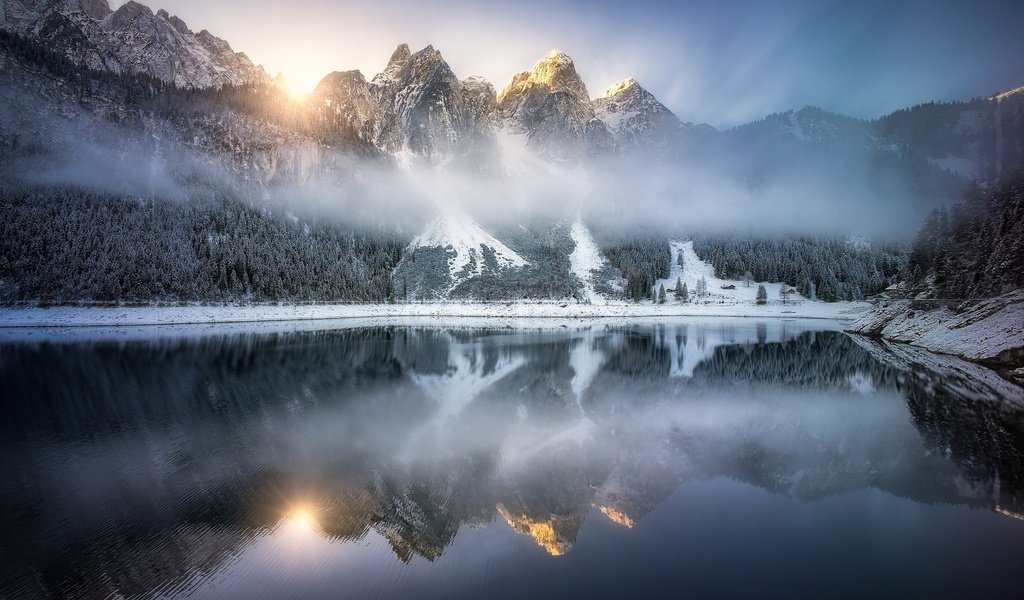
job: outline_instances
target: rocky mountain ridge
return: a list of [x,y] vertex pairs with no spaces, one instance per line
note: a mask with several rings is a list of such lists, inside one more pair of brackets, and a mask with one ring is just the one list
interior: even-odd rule
[[[429,46],[413,54],[406,43],[397,47],[384,70],[369,80],[357,71],[333,72],[324,78],[310,97],[313,103],[327,106],[353,127],[363,139],[390,153],[408,153],[438,162],[470,152],[488,155],[498,151],[496,135],[499,131],[525,136],[529,147],[542,156],[558,161],[573,160],[615,152],[621,144],[625,151],[652,147],[669,152],[713,128],[682,123],[674,114],[632,79],[631,89],[620,98],[592,100],[571,58],[563,52],[552,50],[528,71],[518,72],[499,94],[491,83],[477,76],[459,80],[438,50]],[[614,130],[604,122],[604,115],[613,116]]]
[[53,51],[59,52],[71,60],[97,70],[118,73],[142,73],[187,88],[205,88],[226,85],[242,85],[268,80],[267,74],[244,54],[234,52],[227,42],[204,29],[195,33],[178,17],[160,9],[155,13],[147,6],[131,0],[112,12],[106,0],[1,0],[0,5],[0,27],[37,39]]
[[[1024,96],[1019,89],[962,103],[930,103],[892,113],[872,122],[854,119],[808,107],[776,115],[727,131],[684,122],[633,78],[624,79],[593,99],[573,60],[566,53],[553,49],[528,70],[517,73],[501,90],[479,77],[458,78],[438,50],[429,46],[417,52],[400,43],[382,72],[369,79],[356,70],[328,73],[311,96],[312,110],[330,114],[330,126],[343,132],[334,139],[352,140],[395,156],[442,164],[455,160],[480,168],[494,168],[506,134],[524,136],[528,148],[544,160],[574,163],[608,155],[656,155],[662,157],[692,157],[716,149],[727,155],[745,152],[747,146],[781,145],[815,154],[818,148],[869,151],[891,157],[913,156],[940,170],[965,179],[994,180],[1024,166]],[[205,30],[194,33],[181,18],[130,0],[113,12],[106,0],[1,0],[0,28],[34,39],[72,61],[102,72],[141,73],[182,87],[197,89],[271,83],[270,77],[244,54],[234,52],[228,43]],[[748,169],[756,173],[765,169],[760,163]]]
[[[516,74],[499,95],[492,84],[476,76],[459,80],[439,51],[430,45],[414,53],[405,43],[398,46],[382,72],[369,79],[355,70],[329,73],[312,94],[313,101],[333,113],[335,124],[344,126],[352,136],[389,154],[414,156],[438,164],[470,153],[491,157],[498,152],[495,133],[502,129],[527,136],[529,147],[548,159],[573,161],[614,152],[621,141],[628,150],[642,144],[670,153],[668,146],[684,141],[687,128],[647,91],[629,105],[629,125],[613,132],[594,111],[601,105],[609,116],[617,110],[593,101],[570,56],[552,50],[529,70]],[[145,74],[183,88],[196,89],[269,83],[271,78],[244,54],[234,52],[228,43],[204,29],[195,34],[181,18],[131,0],[113,11],[105,0],[1,0],[0,5],[0,28],[34,39],[74,62],[102,72]],[[642,89],[634,83],[634,95]]]

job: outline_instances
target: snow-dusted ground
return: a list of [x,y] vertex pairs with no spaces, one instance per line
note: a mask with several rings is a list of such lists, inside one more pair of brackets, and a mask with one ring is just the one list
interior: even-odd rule
[[846,329],[851,332],[879,336],[889,340],[907,343],[935,352],[959,356],[969,360],[1014,363],[1013,355],[1024,356],[1024,292],[1017,292],[1005,296],[977,302],[959,313],[945,307],[932,310],[915,309],[912,300],[884,301]]
[[0,328],[37,327],[110,326],[230,323],[340,319],[358,319],[370,325],[408,318],[427,318],[450,322],[454,319],[475,318],[501,325],[518,320],[617,320],[656,317],[702,316],[837,319],[856,319],[871,306],[866,303],[835,303],[807,302],[797,305],[770,304],[765,306],[750,304],[654,304],[610,303],[601,305],[551,302],[517,303],[446,303],[362,304],[219,306],[0,308]]
[[[717,317],[799,318],[840,320],[854,320],[870,310],[869,303],[832,303],[801,301],[784,304],[778,299],[779,284],[765,284],[769,292],[769,304],[755,305],[756,283],[747,288],[743,283],[715,278],[710,265],[701,261],[693,251],[691,242],[671,242],[672,267],[669,279],[658,281],[671,288],[679,276],[691,289],[691,303],[680,303],[670,294],[666,304],[632,303],[605,299],[594,291],[591,271],[603,266],[604,260],[586,227],[573,225],[572,235],[577,247],[571,256],[572,270],[586,282],[584,303],[549,301],[493,303],[450,302],[393,304],[249,305],[199,306],[0,308],[0,339],[13,337],[12,328],[112,327],[125,328],[154,325],[192,325],[238,323],[258,324],[349,319],[349,326],[370,326],[388,324],[535,327],[555,327],[586,322],[612,324],[652,318]],[[707,277],[709,294],[700,300],[693,296],[699,276]],[[675,261],[678,251],[683,251],[685,267],[681,268]],[[735,284],[736,290],[722,290],[721,285]],[[17,338],[33,337],[22,332]]]
[[[673,241],[669,243],[671,266],[669,277],[655,281],[654,290],[658,290],[660,284],[665,286],[667,297],[667,303],[677,303],[673,294],[677,279],[681,279],[688,289],[690,302],[703,303],[707,302],[721,306],[740,306],[753,305],[755,301],[758,285],[764,285],[768,295],[769,304],[782,304],[779,294],[783,284],[778,282],[761,283],[751,281],[749,286],[742,281],[715,278],[713,266],[699,258],[693,249],[693,241]],[[788,300],[788,308],[801,314],[806,310],[816,310],[813,306],[823,304],[819,302],[809,302],[797,293],[792,293]],[[707,282],[708,294],[703,298],[695,297],[697,282],[703,276]],[[680,266],[677,261],[679,252],[683,253],[684,265]],[[721,289],[728,284],[736,287],[731,290]]]

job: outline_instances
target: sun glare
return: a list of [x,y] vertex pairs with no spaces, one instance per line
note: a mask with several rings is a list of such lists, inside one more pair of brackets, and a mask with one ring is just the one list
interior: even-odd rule
[[288,93],[291,98],[295,100],[304,100],[310,95],[319,83],[323,76],[323,74],[306,69],[293,69],[289,70],[288,74],[282,71],[278,72],[274,79],[277,84]]
[[312,90],[301,86],[294,85],[290,85],[286,88],[290,97],[295,100],[304,100],[308,98],[312,92]]
[[315,513],[312,508],[306,505],[298,505],[289,512],[286,516],[287,520],[294,525],[304,530],[315,531],[320,527]]

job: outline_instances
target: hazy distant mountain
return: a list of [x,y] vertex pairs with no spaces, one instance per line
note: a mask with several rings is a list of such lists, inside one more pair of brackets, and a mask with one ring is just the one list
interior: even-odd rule
[[894,144],[902,151],[924,157],[929,163],[965,178],[986,181],[998,180],[1024,168],[1024,86],[1004,93],[965,102],[928,103],[896,111],[871,124],[875,133]]

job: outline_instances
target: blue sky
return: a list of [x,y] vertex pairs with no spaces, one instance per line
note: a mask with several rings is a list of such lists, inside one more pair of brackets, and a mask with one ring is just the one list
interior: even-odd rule
[[931,0],[838,2],[829,0],[626,2],[585,2],[518,0],[496,4],[465,0],[366,2],[251,0],[152,0],[152,9],[164,8],[184,19],[193,30],[208,29],[275,73],[280,71],[299,88],[311,89],[322,76],[333,70],[361,69],[368,77],[381,70],[398,42],[407,42],[415,49],[433,43],[460,77],[482,74],[500,89],[516,71],[527,69],[549,49],[559,48],[572,56],[593,97],[618,80],[632,75],[684,120],[731,126],[779,111],[811,105],[859,117],[873,117],[901,107],[931,100],[966,99],[1024,85],[1024,1],[1004,2]]

